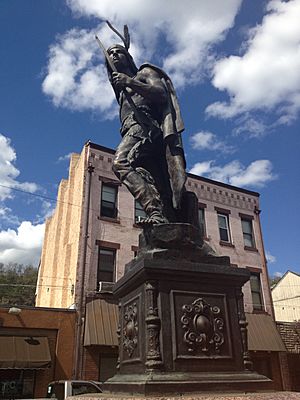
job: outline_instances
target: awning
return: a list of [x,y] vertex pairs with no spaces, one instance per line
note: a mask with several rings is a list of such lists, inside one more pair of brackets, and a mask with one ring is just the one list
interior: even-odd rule
[[248,324],[248,346],[249,350],[258,351],[274,351],[278,352],[281,351],[285,352],[286,350],[285,346],[278,331],[274,322],[270,315],[264,314],[250,314],[246,313],[246,317]]
[[46,337],[13,336],[0,336],[0,369],[40,369],[49,367],[51,363],[51,358],[49,349],[48,338]]
[[97,345],[118,346],[117,332],[118,322],[118,309],[117,305],[108,302],[102,299],[98,299],[91,302],[86,305],[86,321],[85,325],[84,346]]

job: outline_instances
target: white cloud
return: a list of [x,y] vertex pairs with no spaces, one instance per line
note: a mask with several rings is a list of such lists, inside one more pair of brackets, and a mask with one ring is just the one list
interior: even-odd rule
[[219,151],[225,153],[231,153],[235,151],[234,147],[228,145],[222,141],[218,140],[217,136],[214,134],[208,131],[201,131],[192,135],[190,141],[191,139],[192,147],[196,150],[208,150]]
[[0,231],[0,262],[5,263],[14,262],[24,264],[31,264],[37,267],[40,257],[44,233],[44,224],[33,225],[30,221],[23,221],[17,229],[18,230],[9,229]]
[[63,156],[60,156],[57,161],[57,163],[70,160],[72,155],[72,153],[69,153]]
[[13,214],[12,209],[3,205],[1,205],[0,208],[0,220],[10,226],[15,225],[13,226],[19,225],[20,222],[18,217],[17,216]]
[[[268,263],[275,263],[276,261],[276,257],[272,255],[269,251],[266,251],[266,258]],[[282,274],[281,275],[282,277]]]
[[214,161],[210,160],[205,162],[197,163],[193,166],[189,172],[193,174],[206,176],[211,179],[240,187],[248,186],[255,187],[263,187],[268,182],[276,178],[272,171],[272,163],[268,160],[257,160],[253,162],[247,167],[243,166],[237,159],[223,166],[219,166],[215,165]]
[[[176,86],[183,86],[200,80],[210,58],[209,54],[210,46],[223,39],[228,29],[232,27],[242,0],[211,0],[207,2],[200,2],[196,0],[189,0],[188,5],[180,0],[174,0],[170,2],[162,2],[158,0],[125,0],[116,1],[106,0],[68,0],[67,3],[77,17],[84,16],[95,17],[102,21],[108,19],[120,30],[124,24],[128,24],[132,40],[130,51],[138,64],[154,58],[171,76]],[[51,46],[46,76],[43,83],[43,90],[52,100],[55,105],[69,108],[73,110],[98,110],[108,117],[116,116],[116,110],[112,108],[114,96],[109,84],[107,78],[100,51],[94,38],[96,32],[106,47],[120,40],[103,22],[95,30],[72,29],[64,35],[58,37],[56,43]],[[157,53],[157,49],[161,41],[162,35],[166,41],[165,53],[161,59]]]
[[33,223],[35,224],[39,224],[42,223],[48,218],[52,216],[55,210],[56,204],[56,202],[52,202],[44,200],[42,200],[41,204],[41,208],[39,212],[36,216]]
[[274,273],[274,277],[279,278],[281,278],[283,275],[283,273],[278,271]]
[[246,50],[242,56],[232,55],[217,62],[214,69],[213,84],[219,90],[227,91],[230,97],[229,102],[217,102],[208,106],[206,111],[210,115],[225,118],[230,118],[245,112],[260,109],[264,111],[275,110],[278,124],[288,123],[295,119],[300,109],[300,12],[300,0],[294,0],[286,1],[270,0],[267,6],[267,12],[261,24],[250,31],[247,43],[243,46]]
[[[113,92],[108,82],[106,70],[99,58],[100,52],[95,39],[95,32],[90,31],[73,29],[65,34],[57,37],[57,42],[50,47],[49,58],[47,70],[47,74],[42,85],[43,92],[51,98],[55,106],[62,106],[74,110],[87,110],[85,109],[104,111],[110,110],[110,115],[114,97]],[[97,59],[97,65],[92,65],[95,58]]]
[[15,167],[14,163],[16,162],[16,155],[15,151],[11,145],[10,139],[1,134],[0,135],[0,193],[0,201],[12,197],[12,192],[11,188],[15,188],[33,193],[38,190],[38,185],[34,183],[26,182],[18,182],[17,178],[21,172]]

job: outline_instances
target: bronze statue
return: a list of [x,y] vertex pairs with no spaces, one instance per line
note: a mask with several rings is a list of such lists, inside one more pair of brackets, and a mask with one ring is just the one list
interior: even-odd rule
[[115,44],[106,50],[96,36],[98,42],[104,51],[108,75],[120,107],[121,134],[122,139],[116,151],[113,167],[113,171],[120,180],[130,191],[146,212],[147,217],[139,222],[143,225],[182,221],[181,214],[182,196],[185,190],[184,186],[186,178],[184,153],[181,138],[181,133],[184,129],[176,94],[171,81],[167,74],[159,68],[150,64],[142,64],[138,69],[132,57],[128,51],[130,43],[128,28],[124,26],[124,37],[108,23],[117,35],[122,38],[124,45]]

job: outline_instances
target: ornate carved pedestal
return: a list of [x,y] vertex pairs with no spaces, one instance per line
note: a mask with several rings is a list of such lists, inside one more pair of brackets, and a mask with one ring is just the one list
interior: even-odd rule
[[157,395],[172,393],[186,393],[206,391],[256,391],[268,388],[269,379],[252,371],[252,367],[247,348],[247,324],[245,319],[241,287],[250,278],[247,269],[231,267],[227,257],[215,257],[202,254],[196,239],[198,234],[191,225],[176,223],[176,227],[159,225],[140,238],[140,255],[127,265],[125,276],[115,284],[114,295],[118,297],[120,304],[120,319],[119,336],[120,344],[118,373],[104,385],[104,389],[112,392]]

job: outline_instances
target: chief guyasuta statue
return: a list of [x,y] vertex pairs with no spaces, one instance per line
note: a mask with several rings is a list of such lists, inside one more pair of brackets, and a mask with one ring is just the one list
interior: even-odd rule
[[98,41],[105,53],[108,76],[120,107],[121,134],[122,139],[116,151],[113,166],[113,171],[119,179],[129,190],[146,212],[147,217],[139,222],[142,224],[149,225],[161,223],[176,222],[180,220],[180,212],[186,177],[184,155],[181,138],[181,133],[184,128],[175,91],[171,81],[167,74],[156,66],[146,63],[137,68],[132,57],[128,51],[130,43],[128,30],[125,25],[123,36],[108,23],[111,28],[122,39],[124,46],[116,44],[105,50],[97,37]]

